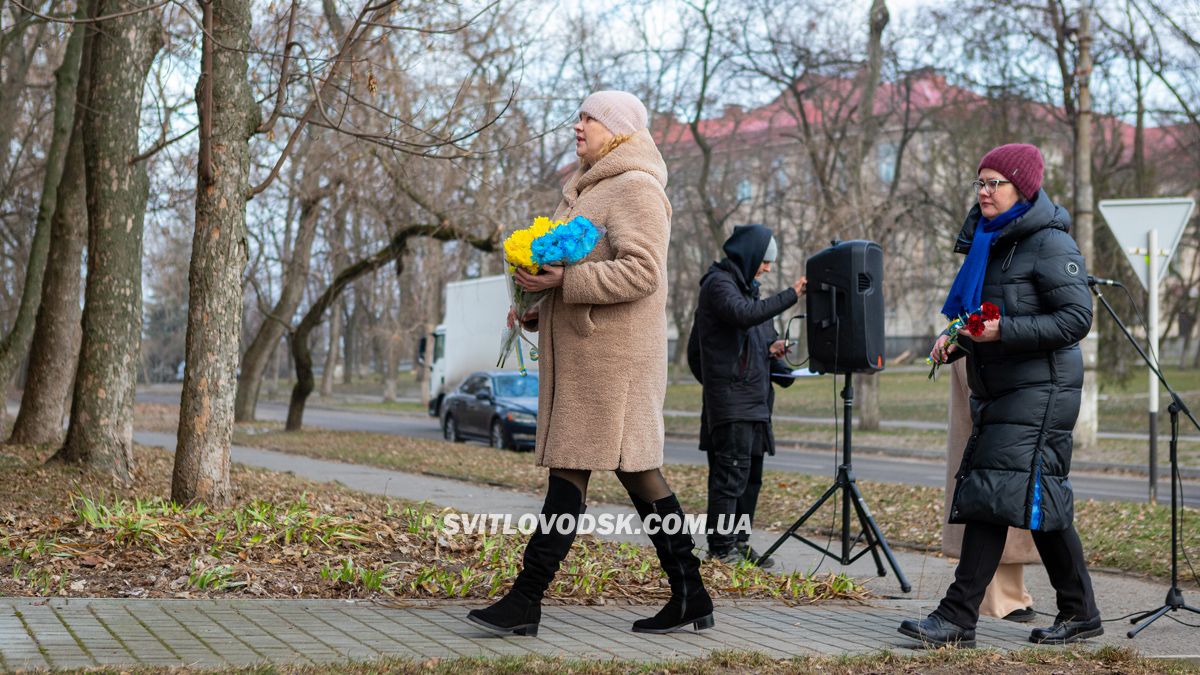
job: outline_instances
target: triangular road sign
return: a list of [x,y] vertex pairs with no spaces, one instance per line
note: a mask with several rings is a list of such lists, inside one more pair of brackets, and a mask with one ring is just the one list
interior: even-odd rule
[[1148,234],[1151,229],[1157,229],[1161,257],[1158,264],[1159,282],[1163,278],[1191,215],[1195,202],[1189,198],[1163,198],[1159,199],[1122,199],[1102,200],[1098,206],[1105,220],[1112,231],[1144,288],[1150,288],[1147,282],[1148,268],[1147,260]]

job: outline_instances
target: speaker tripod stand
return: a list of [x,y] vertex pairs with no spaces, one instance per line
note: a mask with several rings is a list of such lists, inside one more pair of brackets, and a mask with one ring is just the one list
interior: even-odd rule
[[[891,549],[869,510],[856,482],[852,468],[851,453],[853,399],[852,374],[846,372],[844,387],[842,391],[844,424],[843,433],[843,457],[834,482],[819,499],[800,516],[778,540],[759,558],[760,563],[790,538],[794,538],[824,554],[838,560],[842,566],[851,564],[869,552],[874,558],[879,576],[887,576],[880,554],[881,549],[897,578],[903,592],[911,592],[911,585],[900,568]],[[829,500],[841,492],[841,552],[840,556],[796,532]],[[858,536],[852,538],[850,528],[850,514],[852,506],[863,530]],[[860,538],[865,539],[866,547],[852,555],[851,551]]]

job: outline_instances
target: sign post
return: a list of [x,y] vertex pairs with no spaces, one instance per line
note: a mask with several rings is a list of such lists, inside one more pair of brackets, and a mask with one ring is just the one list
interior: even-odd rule
[[[1104,200],[1099,203],[1100,210],[1148,295],[1147,339],[1151,358],[1157,365],[1159,349],[1159,287],[1194,207],[1194,200],[1187,198],[1165,198],[1161,199],[1128,199]],[[1154,373],[1150,371],[1148,412],[1149,430],[1149,501],[1156,504],[1157,482],[1157,417],[1159,409],[1159,383]],[[1160,248],[1160,232],[1170,244],[1167,248]]]

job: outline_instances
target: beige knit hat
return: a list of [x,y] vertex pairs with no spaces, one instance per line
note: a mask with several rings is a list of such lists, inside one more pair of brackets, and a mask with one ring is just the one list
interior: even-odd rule
[[597,91],[588,96],[580,107],[579,112],[584,113],[600,122],[611,132],[618,135],[631,135],[648,126],[648,114],[646,108],[636,96],[627,92],[615,90]]

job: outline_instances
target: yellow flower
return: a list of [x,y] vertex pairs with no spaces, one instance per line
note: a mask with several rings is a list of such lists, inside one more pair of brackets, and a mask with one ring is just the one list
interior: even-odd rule
[[545,217],[537,217],[530,227],[518,230],[512,233],[504,242],[505,259],[511,264],[535,274],[539,272],[541,268],[532,260],[532,242],[562,223],[553,221]]

